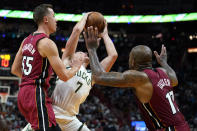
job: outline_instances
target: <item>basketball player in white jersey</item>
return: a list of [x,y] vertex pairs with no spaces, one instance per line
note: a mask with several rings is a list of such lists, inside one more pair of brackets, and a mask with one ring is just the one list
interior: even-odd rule
[[[89,59],[86,53],[82,52],[75,52],[78,43],[79,37],[85,26],[86,21],[88,14],[88,13],[83,16],[83,17],[75,26],[70,37],[67,42],[65,49],[62,56],[62,60],[68,69],[73,67],[72,66],[72,60],[75,59],[84,59],[85,57],[84,63],[76,74],[76,75],[66,82],[59,80],[56,82],[56,86],[52,95],[53,105],[53,109],[55,114],[56,120],[60,127],[63,131],[89,131],[89,130],[86,125],[85,125],[77,119],[76,115],[78,115],[79,111],[80,104],[82,104],[86,99],[95,81],[91,79],[91,72],[90,70],[86,70],[86,68],[89,63]],[[116,60],[118,55],[115,48],[113,43],[108,34],[107,26],[106,22],[104,31],[101,35],[101,36],[104,41],[108,56],[101,61],[101,64],[103,67],[107,72],[109,71]]]
[[[80,104],[82,104],[86,99],[95,81],[91,79],[91,71],[86,69],[89,63],[89,59],[86,53],[80,52],[75,52],[78,43],[79,37],[85,26],[86,21],[87,19],[88,13],[84,15],[84,16],[75,26],[69,39],[66,45],[64,53],[63,51],[62,59],[67,68],[72,68],[72,60],[75,59],[84,59],[85,57],[84,63],[76,74],[76,75],[66,82],[59,80],[56,83],[56,87],[52,95],[53,105],[54,112],[56,117],[56,120],[60,127],[63,131],[75,131],[79,130],[84,131],[89,131],[89,130],[86,125],[85,125],[77,119],[76,115],[78,115],[79,111]],[[116,60],[118,55],[115,48],[113,43],[108,34],[107,26],[106,22],[104,31],[101,35],[101,37],[104,41],[108,56],[101,61],[101,64],[103,67],[107,72],[109,71]]]
[[[72,61],[75,59],[83,59],[84,63],[76,74],[76,75],[72,77],[72,78],[65,82],[60,80],[57,80],[55,89],[54,90],[51,97],[52,97],[53,103],[53,109],[55,114],[56,120],[62,130],[63,131],[89,131],[89,130],[86,125],[79,121],[76,115],[78,115],[79,111],[80,104],[82,104],[86,99],[95,81],[91,79],[91,71],[86,69],[89,63],[89,58],[86,53],[82,52],[75,52],[78,44],[79,37],[84,28],[86,23],[87,17],[89,13],[86,13],[81,20],[77,23],[73,29],[72,33],[67,42],[66,45],[65,49],[62,56],[62,61],[64,62],[65,66],[68,70],[72,68]],[[118,55],[115,48],[113,43],[108,34],[107,25],[107,21],[105,24],[105,28],[102,34],[100,34],[101,37],[104,41],[108,56],[101,61],[101,65],[108,73],[112,66],[115,62],[118,56]]]

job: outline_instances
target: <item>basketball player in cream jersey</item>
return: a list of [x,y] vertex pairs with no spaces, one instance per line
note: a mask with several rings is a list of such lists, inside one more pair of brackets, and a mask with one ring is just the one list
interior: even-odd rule
[[[80,52],[75,52],[78,43],[79,37],[85,26],[86,21],[89,13],[88,13],[83,16],[83,17],[75,26],[69,39],[67,42],[65,49],[62,56],[62,60],[64,63],[67,69],[71,69],[72,67],[72,60],[77,59],[83,59],[84,63],[76,74],[76,75],[66,82],[57,79],[56,86],[52,95],[53,105],[53,109],[55,114],[56,120],[60,127],[63,131],[79,131],[77,130],[85,131],[89,131],[89,130],[86,125],[85,125],[77,119],[76,115],[78,115],[79,111],[80,104],[82,104],[86,99],[95,81],[91,79],[91,71],[86,69],[86,68],[89,63],[89,58],[86,53]],[[113,43],[108,34],[107,25],[107,23],[105,23],[105,28],[102,34],[101,33],[101,37],[104,41],[108,56],[101,61],[101,64],[104,69],[108,72],[109,71],[116,60],[118,55],[115,48]]]

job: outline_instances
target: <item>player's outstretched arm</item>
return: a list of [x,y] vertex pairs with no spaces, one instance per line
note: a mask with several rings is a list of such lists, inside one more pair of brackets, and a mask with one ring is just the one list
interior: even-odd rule
[[84,33],[84,37],[86,42],[86,44],[89,54],[90,60],[90,64],[92,72],[93,78],[96,84],[99,84],[107,86],[120,87],[139,87],[142,83],[147,82],[147,77],[144,73],[132,70],[124,72],[125,73],[113,72],[105,72],[99,62],[97,55],[96,50],[98,47],[98,41],[97,39],[98,33],[97,29],[93,30],[93,27],[88,27],[88,34]]
[[71,35],[68,40],[65,47],[65,51],[63,52],[62,59],[63,60],[71,56],[75,53],[77,46],[79,38],[79,37],[85,26],[88,15],[90,12],[89,12],[85,14],[84,15],[80,21],[75,25],[71,34]]
[[53,69],[57,75],[61,80],[66,81],[75,75],[75,74],[79,69],[83,61],[81,60],[73,60],[73,68],[71,70],[67,70],[64,65],[62,61],[59,56],[57,47],[53,41],[47,38],[43,38],[45,39],[40,40],[38,44],[38,48],[39,52],[40,53],[42,57],[47,57]]
[[154,53],[156,57],[157,61],[166,71],[171,81],[171,85],[174,86],[176,86],[178,83],[177,77],[175,71],[168,65],[167,60],[167,53],[166,48],[163,44],[161,50],[160,56],[157,51],[154,51]]
[[24,39],[20,46],[20,47],[16,55],[13,63],[11,69],[11,73],[21,78],[22,76],[22,58],[23,60],[22,55],[22,46],[25,39]]
[[102,39],[103,37],[104,42],[107,52],[108,56],[101,61],[101,64],[105,71],[108,72],[109,72],[116,60],[118,56],[118,54],[115,48],[114,44],[108,34],[107,22],[105,20],[105,27],[104,31],[101,35]]

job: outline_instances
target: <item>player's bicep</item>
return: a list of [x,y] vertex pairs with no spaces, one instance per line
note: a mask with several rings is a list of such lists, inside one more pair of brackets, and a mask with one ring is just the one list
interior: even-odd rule
[[18,77],[22,77],[22,69],[21,71],[22,67],[22,46],[24,41],[23,39],[23,42],[22,42],[18,51],[16,55],[13,63],[11,69],[11,73],[17,75]]
[[122,73],[116,72],[107,72],[109,73],[105,72],[101,72],[100,74],[93,74],[92,76],[93,80],[95,83],[96,84],[100,84],[106,86],[111,86],[118,87],[123,86],[125,85],[124,81],[125,83],[125,80]]
[[142,82],[146,79],[144,74],[140,72],[136,71],[127,71],[123,73],[115,72],[108,72],[110,73],[103,72],[99,74],[95,75],[93,75],[94,80],[96,84],[99,84],[107,86],[122,87],[134,87],[134,88],[139,86],[141,83]]
[[124,75],[124,79],[128,82],[128,86],[130,87],[137,88],[141,86],[143,84],[149,81],[148,77],[147,76],[144,72],[140,72],[135,70],[130,70],[128,71],[127,71],[123,73]]
[[63,63],[59,56],[57,47],[54,42],[50,40],[46,40],[44,43],[44,41],[40,41],[43,43],[39,43],[39,52],[42,52],[43,55],[46,56],[50,63],[50,64],[55,72],[60,78],[63,77],[64,68],[65,68]]

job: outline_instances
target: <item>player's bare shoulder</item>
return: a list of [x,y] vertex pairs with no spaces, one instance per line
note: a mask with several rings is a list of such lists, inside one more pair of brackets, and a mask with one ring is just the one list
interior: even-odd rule
[[55,42],[50,39],[46,37],[42,39],[37,43],[37,46],[42,48],[43,47],[48,47],[49,46],[50,48],[51,45],[55,45]]
[[37,43],[37,47],[39,52],[41,55],[41,56],[46,57],[46,53],[48,53],[54,50],[55,49],[57,49],[57,47],[55,43],[55,42],[48,38],[44,38],[42,39]]

